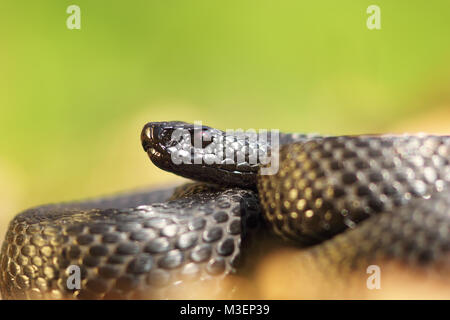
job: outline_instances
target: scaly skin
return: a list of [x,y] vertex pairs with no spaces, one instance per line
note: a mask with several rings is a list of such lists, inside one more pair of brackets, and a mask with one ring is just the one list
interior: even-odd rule
[[[450,228],[450,138],[441,136],[380,136],[326,137],[292,134],[280,134],[280,155],[273,151],[273,141],[250,141],[248,136],[226,138],[222,131],[203,126],[199,134],[211,139],[198,147],[186,138],[197,135],[192,125],[181,122],[148,123],[141,133],[142,145],[154,164],[173,173],[210,184],[194,184],[177,189],[169,200],[172,190],[112,197],[88,201],[43,206],[30,209],[18,215],[11,223],[2,249],[0,263],[0,288],[4,298],[163,298],[166,292],[191,279],[202,280],[220,279],[239,270],[237,260],[248,251],[248,240],[265,235],[264,224],[278,235],[301,246],[306,268],[342,278],[356,270],[365,270],[368,264],[393,260],[434,270],[447,277],[449,272]],[[185,164],[175,165],[172,160],[173,153],[180,149],[187,158],[196,155],[205,161],[221,152],[234,151],[232,158],[220,163]],[[68,265],[79,265],[83,273],[81,290],[69,290],[66,285]],[[261,163],[272,155],[279,157],[279,171],[274,175],[262,175]],[[172,133],[177,129],[185,129],[185,135],[173,142]],[[251,163],[250,158],[256,154],[258,163]],[[254,153],[265,148],[261,154]]]
[[[95,200],[95,206],[115,206],[115,209],[86,209],[91,206],[91,201],[40,207],[28,210],[16,216],[10,225],[2,249],[0,283],[2,297],[9,299],[149,299],[164,298],[167,292],[193,279],[204,281],[219,279],[235,271],[241,258],[241,248],[247,245],[247,237],[251,231],[259,227],[260,218],[256,195],[252,191],[232,188],[221,191],[209,189],[186,197],[181,194],[174,200],[131,208],[121,208],[122,196],[117,196],[118,202],[114,203],[111,197]],[[70,265],[81,266],[81,290],[68,289],[67,282],[69,274],[67,270]],[[165,192],[149,192],[146,196],[150,202],[162,196],[161,200],[167,200]],[[187,185],[186,190],[196,189]]]

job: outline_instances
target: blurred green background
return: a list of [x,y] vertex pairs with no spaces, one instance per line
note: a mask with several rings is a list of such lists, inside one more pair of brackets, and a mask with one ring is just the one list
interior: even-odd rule
[[[139,134],[145,122],[161,120],[202,120],[204,124],[221,128],[277,128],[281,130],[335,134],[414,131],[450,132],[450,2],[446,0],[415,1],[409,0],[350,0],[282,1],[253,0],[204,1],[191,0],[103,1],[71,0],[45,1],[1,0],[0,8],[0,236],[14,214],[27,207],[47,202],[68,200],[175,181],[177,177],[161,172],[152,165],[140,147]],[[70,30],[66,28],[67,6],[75,4],[81,8],[81,30]],[[381,7],[381,30],[368,30],[366,7],[375,3]]]

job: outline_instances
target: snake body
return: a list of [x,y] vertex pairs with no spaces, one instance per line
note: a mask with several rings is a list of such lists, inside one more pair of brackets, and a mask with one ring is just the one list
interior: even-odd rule
[[[275,152],[273,139],[255,140],[252,132],[232,135],[206,126],[199,128],[183,122],[157,122],[147,124],[141,132],[142,145],[154,164],[162,169],[200,182],[163,190],[141,192],[77,202],[46,205],[26,210],[16,216],[10,224],[1,252],[0,263],[0,288],[3,298],[82,298],[86,299],[163,298],[168,290],[174,290],[190,281],[216,281],[219,290],[222,278],[241,269],[250,246],[269,231],[291,243],[295,243],[309,255],[312,267],[327,273],[330,269],[351,271],[384,260],[394,260],[417,266],[438,267],[441,274],[447,277],[450,269],[450,137],[426,135],[412,136],[350,136],[330,137],[296,134],[279,134],[280,151]],[[67,284],[71,276],[70,266],[79,266],[81,278],[81,288],[69,288]],[[266,161],[270,156],[280,166],[275,174],[262,174],[262,170],[274,164]],[[192,142],[199,134],[202,138],[199,146]],[[190,161],[174,164],[176,158]]]

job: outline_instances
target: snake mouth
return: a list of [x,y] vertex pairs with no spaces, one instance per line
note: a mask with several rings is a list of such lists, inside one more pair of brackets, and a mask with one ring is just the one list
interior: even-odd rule
[[147,151],[146,151],[149,155],[149,156],[158,158],[163,156],[162,155],[162,154],[152,147],[149,147]]

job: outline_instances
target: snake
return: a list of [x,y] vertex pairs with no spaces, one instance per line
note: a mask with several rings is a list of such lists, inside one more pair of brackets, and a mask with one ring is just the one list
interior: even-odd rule
[[[333,269],[339,277],[381,261],[398,261],[405,265],[433,270],[447,279],[450,272],[450,137],[429,134],[329,136],[290,133],[258,134],[251,130],[223,131],[207,126],[176,121],[147,123],[141,131],[141,143],[152,163],[161,169],[194,181],[183,185],[154,190],[142,190],[86,200],[43,205],[19,212],[10,223],[0,253],[0,291],[3,299],[162,299],[185,284],[213,281],[220,290],[223,279],[249,268],[252,249],[274,241],[289,244],[307,255],[310,267],[318,272],[326,273]],[[73,282],[74,275],[79,275],[79,283]]]

